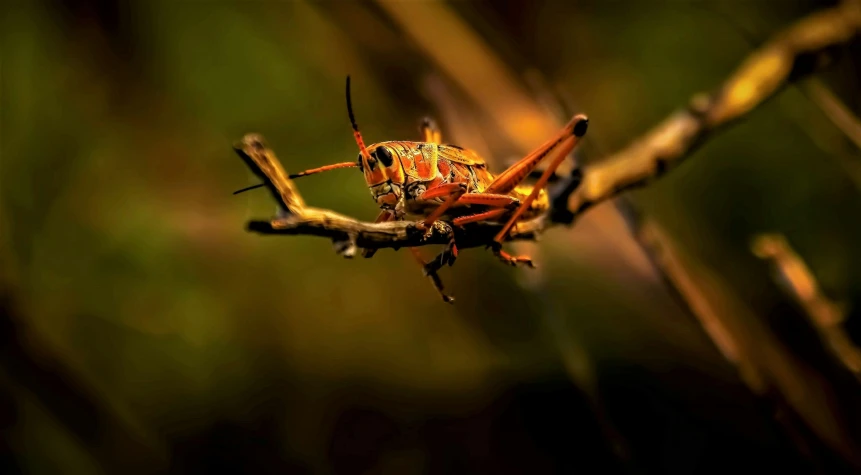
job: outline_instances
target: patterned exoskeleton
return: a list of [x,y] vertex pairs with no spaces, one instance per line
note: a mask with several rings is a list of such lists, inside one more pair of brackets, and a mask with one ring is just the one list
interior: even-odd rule
[[[360,168],[373,198],[382,210],[376,222],[419,217],[419,228],[428,229],[436,220],[443,220],[457,226],[482,221],[501,223],[503,227],[494,238],[491,248],[496,256],[505,263],[532,266],[531,260],[524,256],[511,256],[502,249],[502,244],[517,221],[534,218],[549,209],[548,195],[544,188],[551,176],[562,162],[572,151],[587,131],[588,118],[581,114],[575,115],[558,134],[501,173],[494,175],[488,169],[485,161],[474,151],[454,145],[441,143],[441,134],[431,119],[424,119],[421,126],[422,141],[385,141],[366,146],[355,120],[350,97],[350,80],[348,76],[346,90],[348,111],[359,153],[356,161],[333,164],[291,175],[294,178],[340,168]],[[520,184],[554,150],[558,150],[550,164],[533,186]],[[434,271],[432,276],[435,286],[445,301],[452,302],[452,298],[443,293],[442,286]],[[451,242],[446,252],[448,263],[452,263],[457,254],[456,244]],[[409,248],[427,272],[427,264],[416,248]],[[369,257],[374,251],[366,251],[364,256]]]

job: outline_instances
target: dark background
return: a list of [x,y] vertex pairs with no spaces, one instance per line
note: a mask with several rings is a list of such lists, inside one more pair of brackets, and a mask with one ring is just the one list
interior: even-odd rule
[[[467,250],[442,276],[457,302],[445,306],[405,252],[381,251],[372,259],[340,259],[326,240],[312,237],[263,237],[244,231],[246,220],[271,216],[275,205],[264,191],[230,195],[255,180],[230,148],[246,132],[262,133],[290,172],[356,158],[342,93],[344,77],[352,74],[354,107],[366,141],[418,140],[417,120],[427,113],[439,119],[444,140],[481,151],[496,171],[539,144],[575,111],[590,114],[590,131],[577,159],[588,164],[624,147],[699,92],[715,89],[754,48],[782,27],[833,2],[792,0],[451,2],[251,1],[9,1],[3,3],[0,201],[0,246],[3,276],[0,382],[3,473],[327,473],[346,474],[577,473],[696,474],[747,470],[774,473],[847,473],[861,440],[858,381],[828,352],[801,309],[776,284],[767,264],[752,254],[749,241],[757,232],[782,232],[808,264],[827,296],[846,305],[846,327],[858,342],[861,246],[859,152],[798,87],[786,90],[699,150],[686,163],[649,187],[627,194],[692,260],[688,265],[721,281],[723,312],[732,312],[751,347],[781,361],[764,390],[753,390],[693,316],[664,285],[610,202],[590,210],[572,229],[552,228],[537,245],[518,246],[541,266],[535,272],[504,267],[482,249]],[[358,172],[345,169],[296,181],[308,203],[370,221],[377,211]],[[856,114],[861,108],[857,43],[819,78]],[[454,44],[435,56],[432,44]]]

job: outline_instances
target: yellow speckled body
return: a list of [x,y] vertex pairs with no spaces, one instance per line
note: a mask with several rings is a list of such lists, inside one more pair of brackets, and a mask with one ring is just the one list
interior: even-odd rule
[[[527,256],[511,256],[502,250],[502,243],[507,239],[512,228],[520,221],[535,218],[549,209],[549,197],[544,188],[550,176],[586,133],[589,118],[581,114],[575,115],[558,134],[510,167],[495,175],[488,170],[486,162],[474,151],[454,145],[441,143],[441,135],[431,119],[425,119],[420,128],[424,141],[385,141],[366,146],[355,120],[350,99],[350,81],[348,76],[346,91],[348,112],[359,154],[356,161],[329,165],[299,173],[295,177],[341,168],[356,167],[362,171],[371,195],[382,210],[376,222],[402,220],[406,217],[418,217],[418,229],[428,229],[442,218],[458,228],[470,223],[486,222],[501,223],[501,229],[490,244],[493,253],[505,264],[533,266]],[[451,240],[445,251],[432,261],[425,262],[415,247],[410,249],[445,301],[452,302],[452,298],[443,293],[442,284],[435,272],[444,264],[452,265],[457,255],[456,233],[452,233]],[[558,151],[534,186],[520,184],[554,149]],[[375,249],[364,249],[363,255],[370,258]]]
[[[366,170],[360,156],[357,163],[364,173],[372,195],[382,209],[395,211],[401,217],[416,217],[425,216],[444,201],[444,197],[422,199],[421,195],[429,189],[447,184],[464,184],[467,194],[485,193],[496,178],[488,169],[485,161],[474,151],[454,145],[406,141],[387,141],[373,144],[367,147],[371,159]],[[546,211],[549,203],[546,191],[541,189],[521,218],[530,219]],[[479,204],[461,204],[455,203],[441,217],[451,219],[475,213],[485,207]],[[518,185],[506,193],[517,203],[524,201],[534,189],[528,185]],[[492,222],[505,221],[510,213],[495,217]]]

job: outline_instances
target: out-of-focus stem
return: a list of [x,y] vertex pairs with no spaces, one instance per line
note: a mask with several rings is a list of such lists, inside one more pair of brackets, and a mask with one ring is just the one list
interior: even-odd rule
[[815,328],[824,344],[832,353],[841,365],[861,380],[861,350],[854,344],[842,325],[845,315],[844,308],[832,301],[823,293],[811,271],[799,255],[793,250],[784,236],[776,234],[762,234],[753,239],[752,249],[755,255],[770,262],[777,281],[781,286],[803,309],[811,324]]
[[[804,421],[816,436],[856,466],[861,467],[861,458],[844,425],[827,396],[827,383],[795,359],[766,326],[739,300],[725,283],[692,257],[684,253],[661,228],[657,223],[645,217],[627,200],[617,200],[617,205],[627,218],[630,230],[651,258],[654,266],[664,277],[668,287],[682,305],[701,325],[724,357],[737,367],[740,377],[754,393],[774,407],[775,412],[783,414],[784,419],[780,420],[790,437],[798,443],[800,452],[809,452],[809,444],[798,422],[792,420],[795,416],[780,411],[781,406],[785,404]],[[817,392],[809,391],[810,387],[820,388]]]
[[814,103],[820,108],[836,127],[840,129],[860,150],[861,148],[861,122],[843,102],[826,86],[820,81],[812,78],[803,88]]

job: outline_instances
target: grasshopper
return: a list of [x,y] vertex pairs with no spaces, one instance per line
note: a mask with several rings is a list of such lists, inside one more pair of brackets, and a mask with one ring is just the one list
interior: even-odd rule
[[[359,152],[357,160],[328,165],[294,174],[291,179],[342,168],[357,168],[362,171],[371,195],[381,210],[376,223],[418,216],[417,228],[427,230],[439,219],[459,227],[480,221],[504,224],[490,246],[495,256],[506,264],[533,267],[530,257],[509,255],[502,248],[502,244],[517,221],[535,218],[548,210],[550,205],[545,186],[557,168],[572,151],[588,129],[588,118],[582,114],[575,115],[557,135],[497,175],[490,172],[485,161],[474,151],[455,145],[443,144],[440,131],[431,118],[425,118],[420,125],[421,141],[385,141],[366,146],[354,116],[348,75],[346,85],[346,100],[349,117]],[[411,247],[410,251],[434,284],[444,301],[451,303],[453,298],[445,294],[434,269],[426,262],[417,248]],[[523,181],[555,148],[559,151],[534,185],[523,185]],[[451,265],[458,254],[454,238],[437,261]],[[373,255],[374,250],[365,250],[365,258]]]

